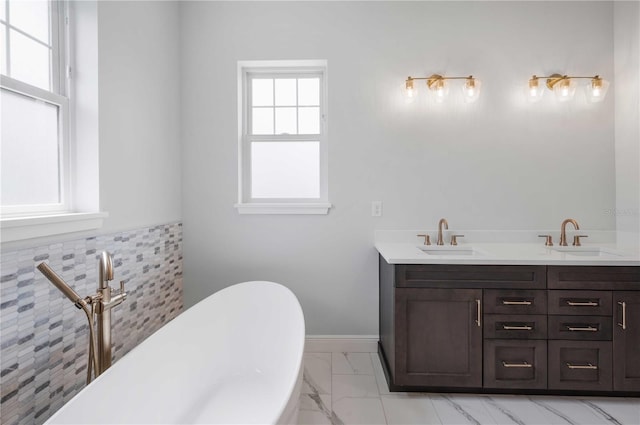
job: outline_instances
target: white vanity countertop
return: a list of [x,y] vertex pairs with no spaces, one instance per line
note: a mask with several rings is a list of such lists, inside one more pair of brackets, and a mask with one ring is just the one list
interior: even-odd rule
[[[439,246],[435,245],[437,232],[430,232],[432,245],[424,246],[421,239],[415,236],[422,231],[376,231],[375,248],[389,264],[457,264],[480,265],[565,265],[640,266],[640,253],[632,247],[617,244],[610,232],[579,232],[589,235],[589,243],[585,238],[581,247],[572,247],[573,233],[567,232],[568,247],[560,247],[558,232],[550,232],[554,237],[554,247],[544,247],[544,238],[537,239],[538,232],[502,232],[497,236],[496,232],[468,231],[446,231],[443,240],[448,244],[451,234],[464,234],[466,238],[459,238],[458,246],[453,248],[449,245]],[[428,253],[424,252],[420,247],[432,250]],[[447,251],[441,254],[438,249]],[[502,238],[503,242],[496,242]]]

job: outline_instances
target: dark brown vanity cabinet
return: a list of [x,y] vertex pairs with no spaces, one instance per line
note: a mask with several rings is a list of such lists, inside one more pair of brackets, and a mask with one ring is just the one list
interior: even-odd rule
[[391,390],[412,391],[525,392],[566,394],[570,393],[640,395],[640,267],[447,265],[390,265],[380,256],[380,337],[379,352]]

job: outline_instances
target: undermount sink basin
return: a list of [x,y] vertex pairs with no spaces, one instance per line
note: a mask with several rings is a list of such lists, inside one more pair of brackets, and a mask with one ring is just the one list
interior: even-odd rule
[[444,246],[432,245],[421,245],[417,247],[424,252],[429,255],[444,256],[476,256],[483,255],[478,251],[472,247],[466,246],[452,246],[448,245]]
[[616,252],[598,247],[556,247],[551,249],[554,251],[563,253],[567,255],[585,257],[591,257],[614,258],[624,256],[624,255]]

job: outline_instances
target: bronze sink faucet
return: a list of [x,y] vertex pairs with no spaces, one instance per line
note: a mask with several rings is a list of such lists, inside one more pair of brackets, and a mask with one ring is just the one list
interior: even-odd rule
[[443,224],[448,231],[448,224],[447,219],[443,218],[439,220],[438,228],[438,232],[437,245],[444,245],[443,236]]
[[[575,230],[579,230],[580,228],[578,223],[575,219],[569,218],[567,218],[562,222],[561,227],[560,241],[559,244],[561,246],[569,246],[567,245],[566,234],[566,225],[569,223],[573,224]],[[574,244],[575,246],[575,241]]]

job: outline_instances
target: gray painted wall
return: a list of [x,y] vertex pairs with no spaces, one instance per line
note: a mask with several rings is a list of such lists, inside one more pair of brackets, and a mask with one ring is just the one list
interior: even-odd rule
[[[565,217],[576,217],[584,229],[615,230],[616,218],[605,211],[615,208],[614,92],[600,105],[587,104],[581,91],[571,104],[557,104],[549,91],[539,104],[530,105],[524,100],[523,87],[532,74],[544,75],[556,72],[583,75],[599,74],[613,81],[614,73],[613,2],[182,2],[181,7],[181,109],[185,278],[185,303],[186,307],[229,284],[254,279],[274,280],[289,286],[300,299],[305,313],[308,334],[377,335],[377,256],[373,246],[374,229],[435,228],[438,218],[447,216],[451,229],[556,229]],[[329,68],[329,197],[334,207],[327,216],[240,216],[233,207],[237,192],[237,61],[262,59],[327,59]],[[425,76],[435,72],[450,75],[475,75],[485,83],[479,102],[471,106],[453,102],[438,108],[404,104],[400,94],[406,76]],[[384,217],[370,217],[370,202],[383,200]]]
[[640,246],[640,2],[615,2],[614,10],[615,70],[615,134],[616,154],[615,158],[616,170],[616,226],[619,233],[619,239],[627,238],[630,245]]
[[150,1],[100,1],[98,5],[100,179],[100,209],[110,213],[100,233],[106,233],[148,225],[179,221],[181,216],[180,115],[179,105],[180,65],[178,60],[179,38],[179,6],[178,2]]

